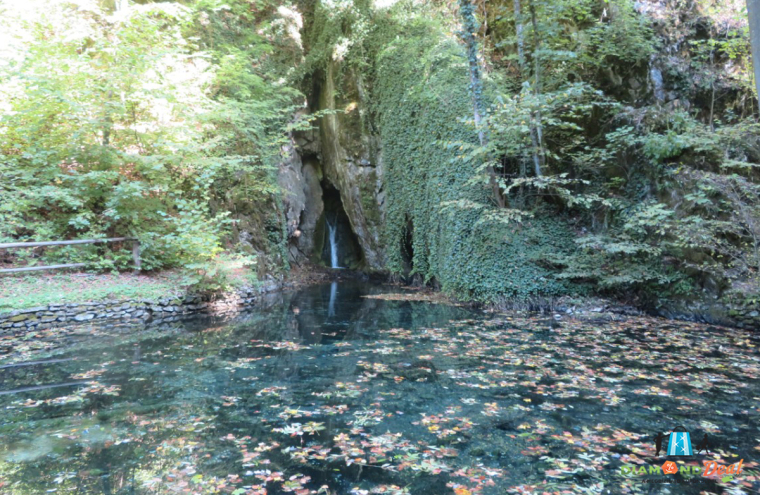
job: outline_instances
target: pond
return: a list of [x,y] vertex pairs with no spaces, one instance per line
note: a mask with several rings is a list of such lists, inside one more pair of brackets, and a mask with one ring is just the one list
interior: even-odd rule
[[[760,455],[760,361],[757,336],[747,332],[651,318],[602,316],[580,319],[515,313],[489,314],[446,305],[377,296],[401,289],[342,281],[281,295],[231,320],[198,318],[159,327],[75,326],[0,341],[0,477],[0,493],[152,494],[156,493],[323,494],[688,493],[752,493],[760,488],[757,459]],[[666,457],[667,439],[656,457],[654,436],[679,426],[690,433],[694,456]],[[690,469],[706,461],[728,466],[741,461],[741,473],[705,476]],[[656,473],[667,459],[676,462],[677,474]],[[710,454],[695,451],[707,434]]]

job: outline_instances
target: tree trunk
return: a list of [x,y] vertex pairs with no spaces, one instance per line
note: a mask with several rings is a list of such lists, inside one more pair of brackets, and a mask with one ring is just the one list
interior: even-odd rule
[[[535,175],[538,177],[542,176],[542,170],[545,164],[545,155],[543,145],[542,118],[540,108],[532,112],[531,118],[532,122],[531,127],[531,138],[534,149],[534,163]],[[534,79],[533,92],[537,102],[541,92],[540,63],[540,58],[538,54],[540,47],[540,42],[535,7],[533,1],[529,0],[529,7],[534,35],[533,51],[534,69]]]
[[523,27],[521,15],[521,5],[520,0],[514,0],[514,11],[518,58],[518,62],[521,74],[523,74],[525,69],[524,38],[523,31]]
[[[481,147],[486,147],[488,143],[481,118],[485,115],[482,91],[482,82],[478,60],[478,47],[474,34],[477,28],[474,13],[474,7],[469,0],[460,0],[460,14],[462,18],[462,37],[466,47],[469,64],[470,85],[473,96],[473,108],[475,124],[478,130],[478,136]],[[499,207],[505,207],[504,198],[500,190],[495,170],[489,164],[487,171],[494,198]]]
[[[515,23],[516,39],[518,58],[518,62],[521,78],[525,78],[526,72],[526,66],[524,42],[524,30],[521,11],[521,0],[513,0]],[[523,178],[527,177],[527,169],[526,162],[527,158],[521,154],[518,158],[519,160],[519,177]],[[525,185],[521,183],[518,194],[518,203],[520,207],[524,207]]]
[[760,94],[760,0],[746,0],[749,20],[749,28],[751,41],[751,45],[753,68],[756,88],[759,96]]
[[102,145],[107,147],[110,143],[110,139],[111,131],[113,127],[113,122],[110,111],[108,107],[109,104],[113,95],[113,91],[109,90],[106,96],[106,100],[104,104],[104,108],[105,114],[104,121]]

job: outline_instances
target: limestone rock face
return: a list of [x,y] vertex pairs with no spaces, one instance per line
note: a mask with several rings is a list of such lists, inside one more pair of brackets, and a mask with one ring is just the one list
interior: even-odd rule
[[305,205],[305,194],[303,188],[305,182],[302,171],[303,164],[300,155],[296,152],[292,143],[282,147],[283,160],[281,163],[278,175],[278,184],[282,190],[283,198],[283,206],[286,218],[288,238],[292,238],[299,227],[301,213],[304,209]]
[[304,199],[304,209],[301,218],[300,228],[302,233],[298,239],[298,244],[299,250],[303,253],[310,253],[314,251],[316,246],[315,233],[318,222],[322,214],[324,207],[320,182],[321,171],[317,161],[308,159],[304,161],[302,169]]
[[319,123],[322,162],[325,178],[339,191],[342,203],[361,248],[366,268],[381,271],[384,267],[384,255],[381,243],[381,231],[383,219],[382,188],[382,162],[379,141],[366,127],[364,93],[360,76],[350,71],[340,71],[339,61],[328,63],[318,97],[319,108],[325,110],[337,110],[337,112],[323,116]]
[[354,244],[358,244],[357,264],[351,266],[373,271],[385,270],[385,259],[382,243],[382,229],[384,218],[383,166],[378,134],[371,129],[371,122],[365,109],[369,107],[360,74],[348,69],[342,68],[339,61],[331,61],[326,68],[313,75],[316,82],[313,93],[309,96],[311,112],[329,111],[316,121],[315,129],[296,132],[281,150],[282,157],[277,181],[282,190],[290,258],[297,262],[303,259],[324,263],[326,199],[329,195],[329,206],[335,208],[334,198],[337,190],[340,200],[340,208],[346,214],[352,235],[343,237],[342,252],[352,254]]
[[302,160],[293,143],[283,146],[282,152],[283,160],[280,165],[278,176],[278,183],[282,191],[291,259],[297,260],[308,258],[315,249],[315,232],[317,224],[324,208],[320,178],[319,163],[312,159]]

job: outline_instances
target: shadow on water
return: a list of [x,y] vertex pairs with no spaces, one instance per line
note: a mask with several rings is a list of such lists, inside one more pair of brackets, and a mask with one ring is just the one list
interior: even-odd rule
[[[12,392],[0,396],[0,493],[109,493],[360,494],[581,493],[665,493],[669,485],[645,483],[642,477],[620,475],[622,465],[659,466],[665,461],[652,453],[652,434],[682,425],[701,439],[706,432],[726,463],[743,458],[745,473],[753,473],[757,431],[760,361],[756,352],[757,338],[742,332],[643,318],[594,323],[571,320],[548,324],[545,318],[517,314],[487,315],[452,306],[372,297],[399,289],[354,282],[337,282],[270,296],[254,309],[232,320],[197,318],[161,327],[125,328],[72,327],[57,335],[12,341],[16,352],[0,361],[0,391]],[[710,479],[676,474],[679,494],[758,488],[754,478]],[[702,457],[684,458],[685,462],[701,466]]]

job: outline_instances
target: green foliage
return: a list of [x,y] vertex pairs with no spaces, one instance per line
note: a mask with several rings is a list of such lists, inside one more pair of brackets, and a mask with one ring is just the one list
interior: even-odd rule
[[[489,224],[494,228],[522,228],[528,219],[544,218],[547,211],[559,211],[571,218],[579,233],[573,250],[550,252],[544,261],[555,269],[552,278],[586,284],[602,292],[650,297],[684,296],[703,283],[716,289],[758,287],[757,244],[758,235],[757,170],[747,159],[757,154],[753,140],[746,141],[754,126],[740,121],[700,123],[692,114],[676,109],[627,107],[601,89],[610,86],[609,76],[643,66],[654,56],[659,42],[648,20],[633,9],[632,2],[621,0],[607,3],[601,13],[596,2],[526,2],[537,13],[535,22],[528,21],[524,4],[522,18],[504,15],[496,18],[491,45],[502,51],[519,42],[507,26],[523,23],[528,64],[522,67],[510,94],[498,94],[480,131],[489,135],[486,143],[458,140],[444,142],[448,150],[457,151],[456,166],[472,167],[468,184],[484,186],[490,179],[489,169],[502,173],[500,188],[507,200],[507,208],[495,208],[484,201],[452,200],[444,202],[447,211],[479,212],[478,225]],[[734,30],[732,35],[694,43],[696,60],[706,60],[704,46],[710,51],[709,63],[696,78],[713,82],[716,59],[740,60],[748,45]],[[542,155],[547,161],[539,168],[531,165]],[[505,14],[512,6],[503,5],[495,9]]]
[[[486,186],[472,180],[480,165],[474,161],[456,161],[457,149],[442,143],[458,142],[471,147],[477,144],[477,135],[473,128],[462,123],[462,118],[472,115],[472,100],[469,94],[467,60],[460,46],[446,37],[439,22],[421,17],[407,18],[388,33],[388,41],[377,55],[375,90],[376,108],[383,145],[387,202],[385,235],[390,269],[402,273],[409,264],[412,274],[418,273],[426,280],[436,280],[444,290],[466,298],[493,300],[505,297],[522,299],[541,296],[556,296],[567,291],[566,285],[552,277],[541,261],[544,254],[568,247],[571,237],[559,222],[547,220],[526,220],[521,228],[506,228],[486,221],[493,212]],[[411,252],[397,248],[411,237]]]
[[580,251],[559,261],[566,268],[561,277],[596,281],[602,288],[639,288],[650,294],[667,295],[682,294],[701,281],[711,280],[728,293],[757,289],[760,285],[760,259],[757,248],[760,235],[760,207],[756,165],[736,158],[751,152],[752,144],[746,139],[755,133],[756,124],[740,124],[721,127],[715,131],[684,114],[669,114],[664,127],[659,113],[653,112],[641,119],[639,127],[624,126],[607,135],[612,157],[619,157],[606,166],[609,170],[620,169],[619,156],[624,156],[636,166],[599,193],[614,199],[604,205],[609,227],[578,239]]
[[[86,4],[34,0],[28,9],[5,6],[0,26],[11,34],[0,68],[0,241],[116,236],[140,237],[145,268],[188,267],[185,283],[212,292],[228,286],[223,249],[233,247],[242,228],[249,234],[258,271],[287,268],[286,231],[276,176],[278,159],[289,134],[342,111],[323,101],[310,101],[316,112],[293,122],[292,116],[303,109],[303,94],[325,94],[319,83],[328,79],[335,102],[350,93],[360,108],[342,144],[353,155],[351,139],[380,139],[385,200],[385,218],[376,207],[374,183],[360,185],[360,203],[372,225],[383,223],[388,270],[432,282],[461,297],[485,300],[555,296],[577,290],[662,298],[708,287],[717,294],[760,293],[760,217],[757,124],[742,117],[752,113],[748,39],[739,10],[712,0],[696,2],[693,22],[677,21],[682,4],[660,6],[659,21],[637,11],[632,0],[521,0],[522,13],[515,16],[514,1],[423,3],[404,0],[382,7],[367,0],[336,0],[296,4],[246,0],[149,3],[111,11]],[[127,245],[59,249],[15,255],[18,262],[85,261],[98,270],[120,270],[132,264]],[[658,68],[664,78],[655,95],[650,80]],[[237,269],[250,270],[253,260],[246,258]]]
[[[512,0],[496,1],[490,9],[489,24],[492,34],[486,41],[502,61],[507,63],[511,73],[521,73],[516,66],[518,59],[516,51],[517,39],[516,23],[522,23],[525,40],[525,46],[529,60],[538,57],[547,89],[552,90],[572,80],[590,83],[599,79],[599,71],[608,71],[629,73],[632,67],[645,65],[658,46],[650,21],[634,10],[633,2],[626,0],[613,0],[602,2],[592,0],[528,1],[521,0],[522,10],[520,18],[516,19]],[[536,11],[537,24],[534,30],[528,10],[531,5]],[[540,40],[541,48],[537,53],[530,52],[536,40]],[[512,87],[519,90],[519,82]]]
[[[274,76],[287,71],[268,56],[276,49],[256,27],[266,26],[274,11],[263,2],[255,12],[245,0],[224,3],[204,0],[190,6],[173,3],[130,5],[113,12],[86,5],[39,1],[28,8],[5,11],[2,28],[18,36],[0,67],[0,105],[6,109],[0,122],[0,240],[41,240],[113,236],[137,236],[143,244],[143,267],[148,270],[206,262],[216,257],[230,233],[231,212],[264,207],[271,216],[271,200],[278,195],[274,172],[286,128],[294,111],[299,93]],[[129,268],[129,257],[101,250],[51,250],[45,257],[90,262],[93,268]],[[265,239],[257,248],[266,252],[281,244],[281,239],[271,243]]]
[[[637,64],[646,63],[657,48],[657,42],[649,19],[635,11],[633,2],[626,0],[613,0],[605,3],[604,15],[595,21],[593,26],[583,32],[583,47],[580,51],[582,62],[598,68],[626,64]],[[587,9],[591,9],[591,3],[586,3]]]
[[[240,254],[233,255],[223,255],[207,260],[201,261],[187,265],[182,282],[184,286],[189,287],[190,291],[205,294],[217,294],[228,290],[237,285],[244,285],[251,286],[256,284],[255,271],[257,261],[255,256]],[[240,279],[238,272],[250,274]]]

